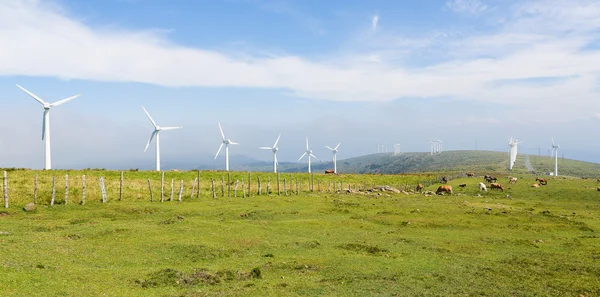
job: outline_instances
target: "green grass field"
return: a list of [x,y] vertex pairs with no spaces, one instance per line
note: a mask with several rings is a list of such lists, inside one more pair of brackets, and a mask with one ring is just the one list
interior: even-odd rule
[[[532,189],[533,177],[522,175],[516,185],[509,185],[505,177],[499,179],[507,188],[505,192],[479,192],[476,187],[481,178],[463,178],[450,181],[456,192],[450,196],[377,192],[347,193],[348,183],[354,189],[383,185],[412,188],[413,184],[432,177],[425,175],[315,175],[315,192],[308,191],[307,174],[281,175],[288,183],[288,196],[278,194],[274,174],[252,173],[251,196],[243,198],[240,187],[236,197],[221,196],[221,172],[202,172],[200,198],[189,196],[196,172],[166,172],[166,193],[170,194],[170,179],[176,179],[175,201],[181,178],[185,183],[183,202],[160,201],[160,174],[148,172],[125,172],[124,201],[118,201],[119,171],[31,171],[9,171],[10,208],[0,210],[0,292],[5,296],[285,296],[309,295],[348,296],[600,296],[600,198],[596,180],[551,178],[546,186]],[[24,213],[22,206],[33,200],[33,180],[38,173],[38,210]],[[108,202],[101,204],[97,176],[106,178]],[[57,177],[56,204],[49,207],[52,175]],[[81,205],[81,176],[87,175],[87,197],[85,205]],[[291,194],[290,180],[303,179],[300,195]],[[64,176],[70,175],[69,203],[64,203]],[[341,181],[344,189],[339,193],[327,192],[328,186]],[[247,187],[247,173],[232,173],[230,181],[245,179]],[[152,180],[154,203],[149,200],[147,178]],[[210,178],[216,180],[217,198],[212,198]],[[260,175],[264,193],[257,196],[257,179]],[[272,180],[269,195],[264,194],[268,178]],[[439,183],[425,188],[434,191]]]

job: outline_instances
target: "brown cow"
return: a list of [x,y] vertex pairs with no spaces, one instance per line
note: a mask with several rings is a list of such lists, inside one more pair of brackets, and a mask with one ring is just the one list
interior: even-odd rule
[[491,189],[498,189],[502,191],[504,191],[504,189],[502,185],[498,183],[491,183],[490,186]]
[[512,184],[516,184],[517,180],[517,178],[515,177],[509,177],[509,183]]
[[420,183],[419,183],[416,188],[416,189],[417,192],[421,192],[422,188],[423,190],[423,185]]
[[538,188],[540,187],[540,184],[538,183],[536,183],[531,185],[533,186],[531,187]]
[[543,178],[536,178],[536,181],[539,182],[540,185],[547,185],[547,180]]
[[600,178],[599,178],[597,180],[600,184]]
[[333,170],[325,170],[325,174],[333,174],[336,172]]
[[473,172],[469,172],[465,174],[468,176],[466,177],[474,177],[475,175],[475,173]]
[[451,185],[443,185],[439,186],[436,192],[437,195],[441,194],[445,192],[451,194],[452,194],[453,190]]

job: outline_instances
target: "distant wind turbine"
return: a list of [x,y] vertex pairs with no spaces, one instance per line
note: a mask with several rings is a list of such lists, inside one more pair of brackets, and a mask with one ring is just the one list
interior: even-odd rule
[[555,143],[553,137],[552,138],[552,147],[554,151],[555,155],[555,164],[554,175],[557,176],[558,176],[558,170],[557,172],[558,164],[557,166],[558,154],[558,149],[560,146],[556,144]]
[[50,126],[49,117],[50,109],[65,103],[76,98],[82,94],[80,94],[73,96],[57,101],[53,103],[46,102],[39,97],[17,84],[16,86],[32,97],[34,99],[43,105],[44,111],[43,115],[42,130],[42,140],[45,140],[45,169],[50,171],[51,167],[51,159],[50,136]]
[[298,160],[299,161],[306,155],[308,155],[308,173],[311,173],[311,157],[315,157],[313,158],[318,159],[312,152],[313,151],[309,149],[308,138],[306,138],[306,150],[304,153]]
[[151,135],[144,150],[144,152],[146,152],[152,140],[156,137],[155,143],[156,147],[156,171],[160,171],[161,170],[160,163],[160,143],[159,132],[165,130],[171,130],[180,129],[183,127],[162,127],[157,125],[156,123],[144,107],[142,105],[142,108],[148,117],[150,121],[154,127],[154,130]]
[[276,154],[278,150],[278,149],[277,145],[281,135],[280,134],[276,140],[276,141],[272,147],[260,147],[260,149],[265,150],[271,150],[273,153],[273,169],[274,173],[277,173],[277,167],[278,163]]
[[228,145],[232,144],[233,145],[239,145],[239,143],[234,142],[229,139],[226,139],[221,126],[220,123],[218,123],[221,135],[222,135],[222,142],[216,154],[214,159],[216,159],[224,145],[225,145],[225,167],[226,171],[229,171],[229,162]]
[[338,145],[334,148],[328,147],[330,146],[324,146],[333,152],[333,158],[334,172],[335,174],[339,173],[337,171],[337,164],[336,166],[337,160],[337,156],[338,149],[341,144],[342,143],[338,143]]

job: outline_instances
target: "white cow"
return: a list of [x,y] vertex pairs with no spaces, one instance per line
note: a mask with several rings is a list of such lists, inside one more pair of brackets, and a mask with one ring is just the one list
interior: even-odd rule
[[487,191],[487,188],[485,184],[481,182],[479,184],[479,190],[482,191]]

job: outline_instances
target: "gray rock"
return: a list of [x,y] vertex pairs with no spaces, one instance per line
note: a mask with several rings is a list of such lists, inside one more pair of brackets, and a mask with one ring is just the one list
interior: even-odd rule
[[32,203],[30,203],[26,204],[23,208],[23,210],[27,212],[31,212],[35,211],[37,207],[36,204]]

